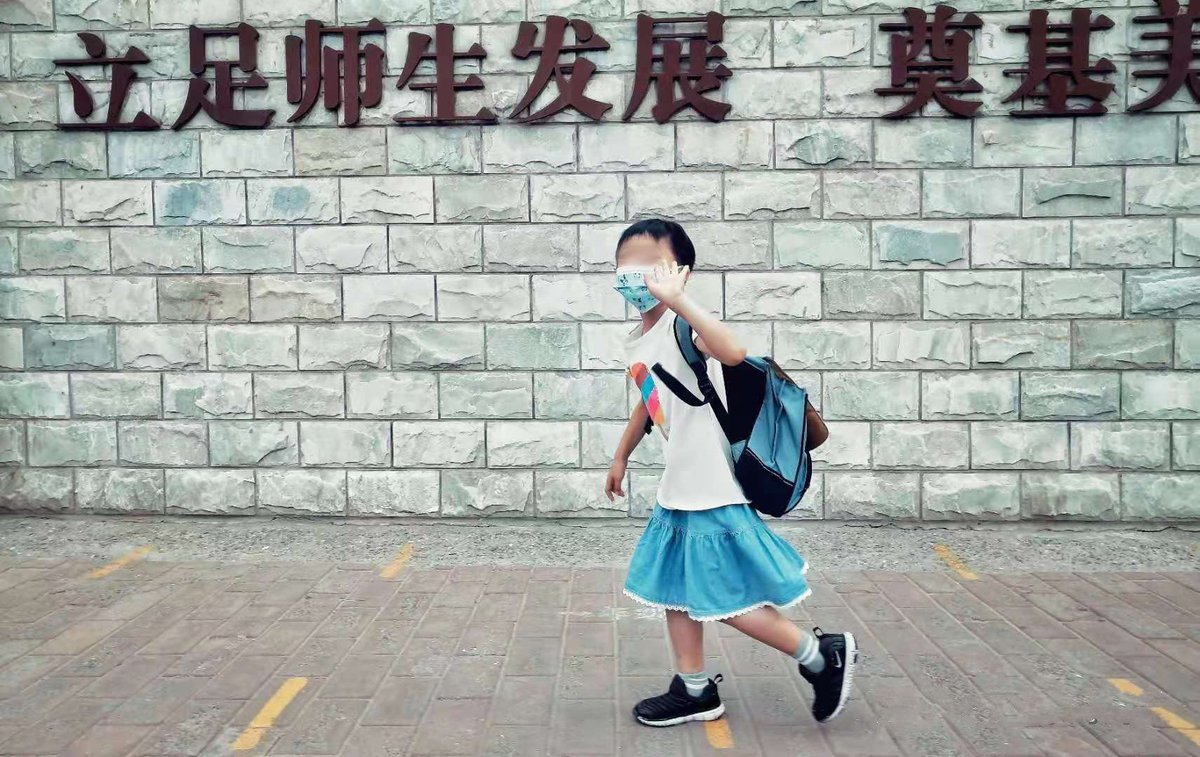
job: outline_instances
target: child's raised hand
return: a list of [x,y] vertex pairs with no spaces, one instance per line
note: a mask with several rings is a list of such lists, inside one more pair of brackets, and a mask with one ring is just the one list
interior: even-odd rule
[[650,274],[645,280],[646,285],[651,294],[661,302],[671,307],[682,297],[690,269],[686,266],[680,267],[677,262],[664,260],[658,263]]

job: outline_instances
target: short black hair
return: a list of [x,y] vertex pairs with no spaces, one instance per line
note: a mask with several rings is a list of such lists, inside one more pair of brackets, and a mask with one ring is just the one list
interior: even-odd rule
[[694,245],[687,234],[679,223],[663,219],[653,218],[635,222],[622,232],[616,247],[617,251],[629,239],[636,236],[647,235],[656,240],[668,238],[673,253],[679,265],[694,268],[696,255]]

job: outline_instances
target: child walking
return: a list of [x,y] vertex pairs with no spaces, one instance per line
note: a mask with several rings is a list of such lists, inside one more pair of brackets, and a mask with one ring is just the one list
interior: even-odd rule
[[739,365],[747,352],[731,330],[688,297],[684,287],[696,258],[693,244],[679,223],[653,219],[634,223],[620,236],[616,254],[618,291],[641,312],[641,322],[625,339],[629,371],[642,393],[619,444],[606,481],[606,496],[625,495],[622,486],[628,459],[653,422],[665,437],[665,466],[653,511],[632,557],[624,590],[635,601],[664,610],[677,671],[666,693],[638,702],[632,711],[639,722],[651,726],[668,726],[695,720],[715,720],[725,712],[716,686],[722,677],[709,678],[703,658],[703,621],[721,621],[797,660],[800,674],[814,687],[813,716],[820,722],[838,715],[850,691],[857,650],[853,635],[804,631],[778,611],[807,597],[806,562],[788,543],[771,531],[750,505],[734,474],[730,446],[710,406],[690,406],[656,383],[653,368],[658,364],[697,395],[697,382],[674,338],[674,319],[685,318],[696,334],[696,345],[706,357],[709,377],[720,398],[726,401],[722,365]]

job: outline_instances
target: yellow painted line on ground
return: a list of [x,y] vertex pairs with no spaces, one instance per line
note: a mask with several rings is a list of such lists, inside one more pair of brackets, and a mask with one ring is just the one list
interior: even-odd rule
[[115,561],[94,570],[89,575],[90,578],[102,578],[134,562],[143,558],[153,551],[153,547],[149,545],[145,545],[130,552]]
[[413,548],[411,544],[405,544],[393,561],[383,568],[379,575],[381,578],[388,579],[395,578],[404,568],[411,559],[413,552]]
[[290,703],[308,683],[308,679],[304,677],[294,677],[286,680],[269,700],[262,707],[251,722],[234,743],[233,750],[238,751],[246,751],[255,748],[260,742],[265,733]]
[[1141,697],[1144,692],[1142,688],[1128,679],[1118,678],[1109,678],[1108,682],[1119,691],[1124,694]]
[[1153,707],[1152,710],[1162,721],[1196,745],[1200,747],[1200,729],[1194,724],[1180,716],[1169,710],[1161,707]]
[[734,739],[726,717],[722,717],[717,720],[704,722],[705,731],[708,742],[713,749],[728,749],[734,747]]
[[940,544],[933,548],[938,557],[950,568],[955,571],[958,575],[966,580],[977,580],[978,576],[968,568],[961,558],[947,546]]

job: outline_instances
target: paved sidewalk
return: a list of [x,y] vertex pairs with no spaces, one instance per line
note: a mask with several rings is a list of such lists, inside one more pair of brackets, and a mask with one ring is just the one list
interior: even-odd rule
[[841,717],[822,727],[810,720],[806,686],[786,659],[715,624],[709,626],[710,670],[724,672],[728,716],[721,721],[657,730],[637,726],[628,713],[633,701],[662,689],[672,669],[661,617],[621,596],[619,569],[416,567],[403,552],[391,565],[179,563],[136,552],[116,561],[0,560],[0,754],[131,755],[221,754],[424,755],[822,755],[1200,755],[1200,621],[1200,572],[975,575],[951,557],[943,571],[810,573],[814,594],[793,617],[858,635],[863,651],[856,694]]

